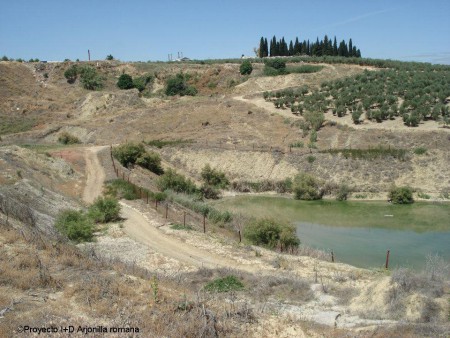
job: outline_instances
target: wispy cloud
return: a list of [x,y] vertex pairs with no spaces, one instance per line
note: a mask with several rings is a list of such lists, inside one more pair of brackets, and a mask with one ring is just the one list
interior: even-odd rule
[[376,11],[371,12],[361,15],[353,17],[343,21],[338,22],[328,25],[320,27],[319,29],[332,28],[344,25],[362,20],[367,18],[370,17],[386,13],[395,10],[395,8],[390,8],[392,9],[387,9]]

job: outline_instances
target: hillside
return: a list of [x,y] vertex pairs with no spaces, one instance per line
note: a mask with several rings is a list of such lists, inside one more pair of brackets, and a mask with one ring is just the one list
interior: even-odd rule
[[[39,63],[0,62],[0,270],[0,336],[15,336],[19,326],[59,325],[122,327],[139,327],[141,336],[202,336],[335,337],[436,336],[448,334],[449,295],[448,263],[431,259],[426,272],[413,272],[407,269],[361,269],[331,260],[330,254],[300,245],[297,250],[266,249],[240,241],[243,220],[238,216],[232,223],[216,222],[211,217],[213,208],[195,195],[191,197],[168,192],[159,203],[156,194],[160,176],[138,165],[122,165],[109,151],[126,142],[142,143],[142,150],[159,154],[163,171],[175,170],[200,186],[206,164],[225,174],[231,184],[218,195],[229,196],[264,192],[287,197],[286,183],[300,172],[309,173],[323,182],[327,190],[324,198],[334,199],[339,186],[346,184],[351,188],[353,199],[386,200],[392,185],[413,187],[415,200],[429,200],[435,203],[448,203],[450,190],[450,131],[440,115],[433,119],[427,117],[415,127],[407,126],[399,116],[379,122],[362,116],[357,124],[353,123],[351,110],[362,98],[337,103],[343,90],[334,88],[334,83],[385,72],[385,66],[320,61],[313,72],[271,76],[264,76],[264,64],[255,61],[251,75],[240,75],[238,61],[174,63],[125,63],[114,61]],[[96,222],[93,242],[74,244],[55,230],[55,219],[66,209],[89,211],[89,207],[100,195],[114,192],[113,182],[118,176],[137,185],[130,188],[136,200],[120,199],[120,218],[108,224]],[[181,73],[187,85],[196,87],[196,96],[166,96],[164,87],[170,78]],[[91,67],[103,85],[97,91],[83,88],[82,72],[85,66]],[[115,85],[123,73],[145,82],[142,88],[121,90]],[[278,109],[273,101],[291,96],[267,97],[263,92],[304,91]],[[316,130],[308,124],[308,111],[320,111],[319,104],[325,112]],[[75,64],[79,75],[70,84],[63,74]],[[222,293],[223,279],[231,278],[234,289]],[[365,114],[381,107],[383,103],[371,102]],[[332,114],[341,103],[348,109],[345,114]],[[444,108],[449,105],[445,91],[440,95]],[[290,107],[305,104],[303,114]],[[298,62],[287,63],[290,70],[296,69]],[[211,214],[204,214],[205,204]]]

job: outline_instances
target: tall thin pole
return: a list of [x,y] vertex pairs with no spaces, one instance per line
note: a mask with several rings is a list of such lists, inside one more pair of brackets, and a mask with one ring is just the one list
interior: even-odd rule
[[90,61],[91,60],[90,55],[90,50],[88,50],[88,60]]

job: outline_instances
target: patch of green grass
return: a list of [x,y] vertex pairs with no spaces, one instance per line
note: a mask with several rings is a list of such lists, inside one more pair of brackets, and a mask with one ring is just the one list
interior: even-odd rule
[[[234,213],[241,213],[246,216],[271,217],[280,221],[291,222],[299,222],[299,221],[332,226],[386,228],[404,230],[410,230],[418,232],[433,231],[450,231],[450,224],[448,220],[450,213],[450,203],[440,203],[418,202],[408,205],[396,205],[381,201],[333,201],[329,200],[315,201],[299,201],[288,198],[264,196],[239,196],[231,198],[226,198],[210,203],[216,208],[222,210],[228,210]],[[385,215],[393,215],[393,217],[385,217]]]
[[135,186],[132,184],[124,180],[120,179],[113,179],[115,180],[107,181],[106,184],[106,195],[110,195],[118,198],[119,199],[123,198],[127,200],[134,200],[139,198],[135,190]]
[[236,291],[244,289],[244,285],[237,277],[233,275],[230,275],[223,278],[219,278],[212,281],[205,285],[204,289],[207,291],[214,292],[223,292]]
[[418,197],[424,199],[430,199],[431,197],[431,196],[427,194],[422,192],[418,192]]
[[379,158],[385,158],[392,157],[401,160],[405,160],[407,151],[404,149],[399,149],[388,147],[379,146],[375,148],[361,149],[330,149],[318,151],[321,153],[342,154],[346,158],[358,159],[373,160]]
[[422,155],[427,153],[427,149],[423,147],[419,147],[414,149],[414,154],[418,155]]
[[155,140],[145,141],[144,143],[150,146],[152,146],[156,147],[160,149],[166,146],[175,146],[192,143],[192,140],[184,140],[180,139],[174,140],[163,140],[157,139]]
[[302,65],[300,66],[288,66],[286,69],[288,73],[313,73],[318,72],[324,68],[323,66],[311,65]]
[[291,142],[290,147],[295,148],[302,148],[304,147],[304,143],[300,141],[296,142],[292,143]]
[[1,115],[0,117],[1,121],[0,126],[0,135],[4,135],[17,133],[24,132],[30,130],[37,124],[37,119],[29,117],[25,117],[9,116]]
[[176,230],[184,230],[188,231],[193,230],[192,226],[188,225],[178,224],[180,223],[176,223],[172,225],[171,224],[170,228]]

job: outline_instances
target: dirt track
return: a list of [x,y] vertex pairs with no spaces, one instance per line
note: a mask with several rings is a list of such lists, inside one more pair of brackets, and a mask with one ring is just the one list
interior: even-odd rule
[[[136,241],[146,245],[154,251],[188,265],[198,267],[213,268],[222,267],[235,268],[238,262],[195,247],[170,236],[164,234],[158,227],[163,226],[166,222],[155,213],[148,212],[144,214],[130,206],[125,202],[120,202],[122,209],[122,217],[125,219],[124,224],[124,231],[128,236]],[[83,195],[83,200],[88,203],[92,203],[101,194],[105,177],[105,173],[98,158],[98,152],[107,146],[97,146],[85,149],[86,171],[87,176],[86,185]],[[240,268],[255,273],[255,269],[250,266],[245,266]]]

